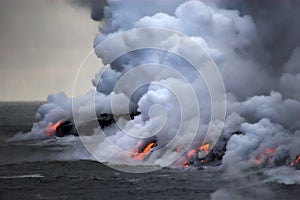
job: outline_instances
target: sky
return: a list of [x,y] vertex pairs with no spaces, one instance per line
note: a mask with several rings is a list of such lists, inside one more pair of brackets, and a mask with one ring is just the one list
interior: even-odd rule
[[[18,101],[45,100],[49,94],[63,91],[70,97],[72,93],[72,87],[75,76],[81,62],[92,49],[95,36],[98,31],[98,22],[93,21],[90,16],[90,8],[83,6],[75,5],[65,0],[0,0],[0,89],[1,93],[0,97],[0,101]],[[86,87],[90,87],[91,81],[86,81]]]

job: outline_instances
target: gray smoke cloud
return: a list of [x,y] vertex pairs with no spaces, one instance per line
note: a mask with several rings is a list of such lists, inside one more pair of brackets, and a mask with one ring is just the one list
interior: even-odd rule
[[91,9],[91,18],[96,21],[100,21],[104,16],[104,8],[107,3],[107,1],[105,0],[71,0],[70,3],[75,5],[78,6],[82,7],[86,7],[90,9]]
[[300,40],[298,36],[300,33],[300,22],[297,20],[300,16],[299,10],[300,6],[300,1],[294,1],[290,0],[284,1],[276,0],[271,2],[269,1],[254,1],[248,0],[244,1],[240,0],[227,0],[217,2],[223,7],[231,9],[238,9],[242,14],[246,14],[251,16],[256,24],[257,25],[259,34],[262,39],[262,42],[268,53],[269,59],[273,67],[277,68],[281,68],[284,63],[288,61],[294,49],[298,47],[300,43]]

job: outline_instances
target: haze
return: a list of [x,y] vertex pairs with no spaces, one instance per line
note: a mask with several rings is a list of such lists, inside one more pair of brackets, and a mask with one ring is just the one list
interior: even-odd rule
[[[1,92],[0,101],[18,101],[45,100],[50,93],[55,93],[63,91],[69,96],[71,95],[73,81],[77,70],[81,62],[88,53],[92,49],[94,37],[98,31],[98,24],[90,18],[90,9],[72,5],[68,1],[56,0],[2,0],[0,3],[0,88]],[[90,87],[91,83],[86,81],[86,87]]]

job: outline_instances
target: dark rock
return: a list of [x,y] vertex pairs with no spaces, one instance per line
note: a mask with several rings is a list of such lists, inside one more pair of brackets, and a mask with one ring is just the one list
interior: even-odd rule
[[[73,121],[67,120],[60,124],[56,129],[56,136],[58,137],[62,137],[71,135],[78,136],[78,133],[76,129],[75,125]],[[113,114],[101,113],[97,118],[98,123],[102,129],[111,125],[115,123],[115,120]],[[135,116],[140,114],[140,112],[134,112],[129,114],[129,115],[132,120]],[[90,125],[85,125],[87,126],[83,128],[88,128],[89,126]],[[92,131],[92,129],[89,131],[88,132]]]
[[58,137],[62,137],[70,135],[73,135],[78,136],[78,134],[75,127],[74,123],[70,121],[66,121],[62,123],[56,128],[56,136]]

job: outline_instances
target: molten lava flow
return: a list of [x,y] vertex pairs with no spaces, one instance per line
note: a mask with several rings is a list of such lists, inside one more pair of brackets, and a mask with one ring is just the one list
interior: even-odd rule
[[206,156],[209,152],[209,149],[210,145],[209,144],[205,144],[197,148],[199,151],[204,150],[206,154]]
[[188,159],[191,159],[194,154],[196,151],[195,149],[191,150],[190,150],[187,155]]
[[55,132],[57,128],[62,122],[62,120],[59,121],[54,124],[51,122],[48,124],[47,131],[47,135],[50,136],[51,136],[53,132]]
[[256,164],[259,165],[262,163],[263,158],[267,157],[266,163],[267,162],[268,164],[271,160],[271,157],[273,153],[274,153],[276,149],[274,148],[270,149],[268,149],[262,152],[256,159]]
[[300,155],[298,156],[297,157],[294,162],[291,162],[290,166],[293,167],[294,167],[295,164],[299,164],[300,162]]
[[188,162],[185,162],[183,165],[183,167],[188,167],[189,166]]
[[[205,144],[195,149],[190,150],[187,154],[187,159],[189,160],[193,159],[193,154],[194,156],[196,152],[197,153],[200,151],[204,151],[206,156],[209,152],[209,148],[210,146],[209,144]],[[186,161],[183,165],[183,167],[185,167],[189,166],[189,163],[187,162]],[[203,164],[205,162],[204,159],[202,159],[198,161],[201,161],[199,162]]]
[[149,151],[155,144],[155,142],[152,142],[148,143],[142,151],[141,153],[136,153],[138,154],[134,155],[133,159],[136,160],[143,160],[143,159],[147,152],[149,152]]
[[196,149],[193,149],[188,152],[187,157],[189,159],[191,159],[194,154],[198,151],[199,151],[203,150],[206,154],[206,156],[209,152],[209,146],[211,145],[207,144],[205,144],[201,146]]
[[[202,145],[196,149],[193,149],[188,152],[186,158],[187,156],[188,161],[189,160],[193,159],[193,156],[200,151],[204,151],[206,155],[209,153],[209,144],[206,144]],[[190,165],[188,164],[190,163],[186,162],[184,164],[183,162],[183,167],[186,167]],[[203,164],[205,162],[204,159],[202,159],[198,161],[201,161],[199,162]],[[176,152],[178,150],[177,148]]]

